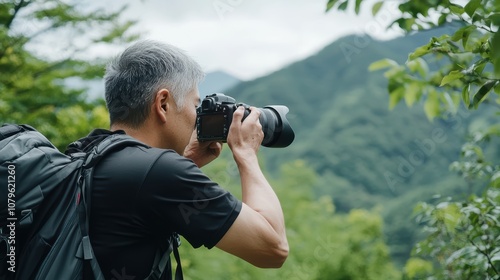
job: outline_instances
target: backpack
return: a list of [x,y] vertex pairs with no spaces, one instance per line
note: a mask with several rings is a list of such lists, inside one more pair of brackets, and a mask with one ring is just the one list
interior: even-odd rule
[[[126,146],[147,146],[129,136],[117,134],[108,136],[88,152],[79,152],[66,155],[60,152],[46,137],[29,125],[18,125],[4,124],[0,130],[0,280],[21,279],[83,279],[84,264],[90,266],[95,280],[104,279],[93,251],[88,234],[89,230],[90,198],[93,167],[106,155]],[[177,248],[180,244],[179,236],[175,233],[170,237],[169,248],[159,248],[148,280],[160,279],[170,259],[170,254],[173,250],[177,263],[175,279],[182,279],[182,271]]]

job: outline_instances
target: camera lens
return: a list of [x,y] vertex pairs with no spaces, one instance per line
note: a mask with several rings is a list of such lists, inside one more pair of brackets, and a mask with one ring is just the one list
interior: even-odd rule
[[293,141],[295,137],[294,132],[286,118],[286,114],[290,111],[286,106],[278,105],[273,106],[266,106],[263,108],[258,108],[261,112],[259,119],[264,133],[264,138],[262,142],[263,146],[276,148],[285,147],[289,146]]
[[[201,105],[197,110],[197,119],[196,124],[199,141],[219,141],[226,142],[230,125],[232,120],[232,116],[237,107],[242,106],[246,109],[243,117],[243,121],[250,113],[249,106],[243,103],[236,104],[234,98],[225,95],[221,93],[215,93],[205,97]],[[288,107],[281,105],[273,105],[257,109],[261,112],[259,119],[264,133],[264,138],[261,144],[267,147],[279,148],[288,146],[294,141],[295,135],[285,115],[289,112]]]

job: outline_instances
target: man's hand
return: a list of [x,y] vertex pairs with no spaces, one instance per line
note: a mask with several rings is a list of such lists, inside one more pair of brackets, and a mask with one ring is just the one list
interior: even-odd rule
[[186,147],[184,151],[183,156],[190,159],[200,168],[204,166],[209,163],[215,159],[220,155],[222,148],[222,142],[199,142],[197,138],[197,132],[198,131],[194,130],[191,136],[189,143]]
[[250,156],[251,157],[256,156],[262,142],[264,135],[259,119],[260,111],[254,107],[250,107],[250,113],[242,123],[243,116],[245,111],[243,106],[240,106],[234,113],[228,136],[228,144],[232,151],[236,161]]

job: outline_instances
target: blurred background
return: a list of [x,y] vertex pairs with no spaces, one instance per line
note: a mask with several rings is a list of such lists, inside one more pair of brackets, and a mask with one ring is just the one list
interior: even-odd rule
[[[291,252],[283,268],[276,270],[257,269],[218,250],[194,249],[186,242],[180,247],[185,279],[498,279],[500,267],[500,224],[497,218],[500,214],[499,119],[499,1],[325,1],[268,1],[224,0],[206,1],[146,0],[142,1],[0,0],[0,122],[29,123],[42,132],[61,150],[72,141],[87,134],[94,128],[109,127],[102,78],[106,62],[132,42],[141,39],[154,39],[180,47],[200,63],[207,75],[199,87],[201,97],[220,91],[242,102],[261,107],[267,105],[285,105],[290,108],[289,119],[296,134],[295,143],[284,149],[261,148],[261,164],[280,198],[284,210]],[[227,146],[220,159],[203,169],[214,181],[239,196],[239,176]]]

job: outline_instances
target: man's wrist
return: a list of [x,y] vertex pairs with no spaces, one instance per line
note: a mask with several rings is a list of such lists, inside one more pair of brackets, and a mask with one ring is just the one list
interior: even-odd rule
[[247,150],[249,151],[234,151],[233,154],[234,159],[238,166],[239,167],[247,167],[257,164],[258,167],[258,158],[256,153],[252,150]]

